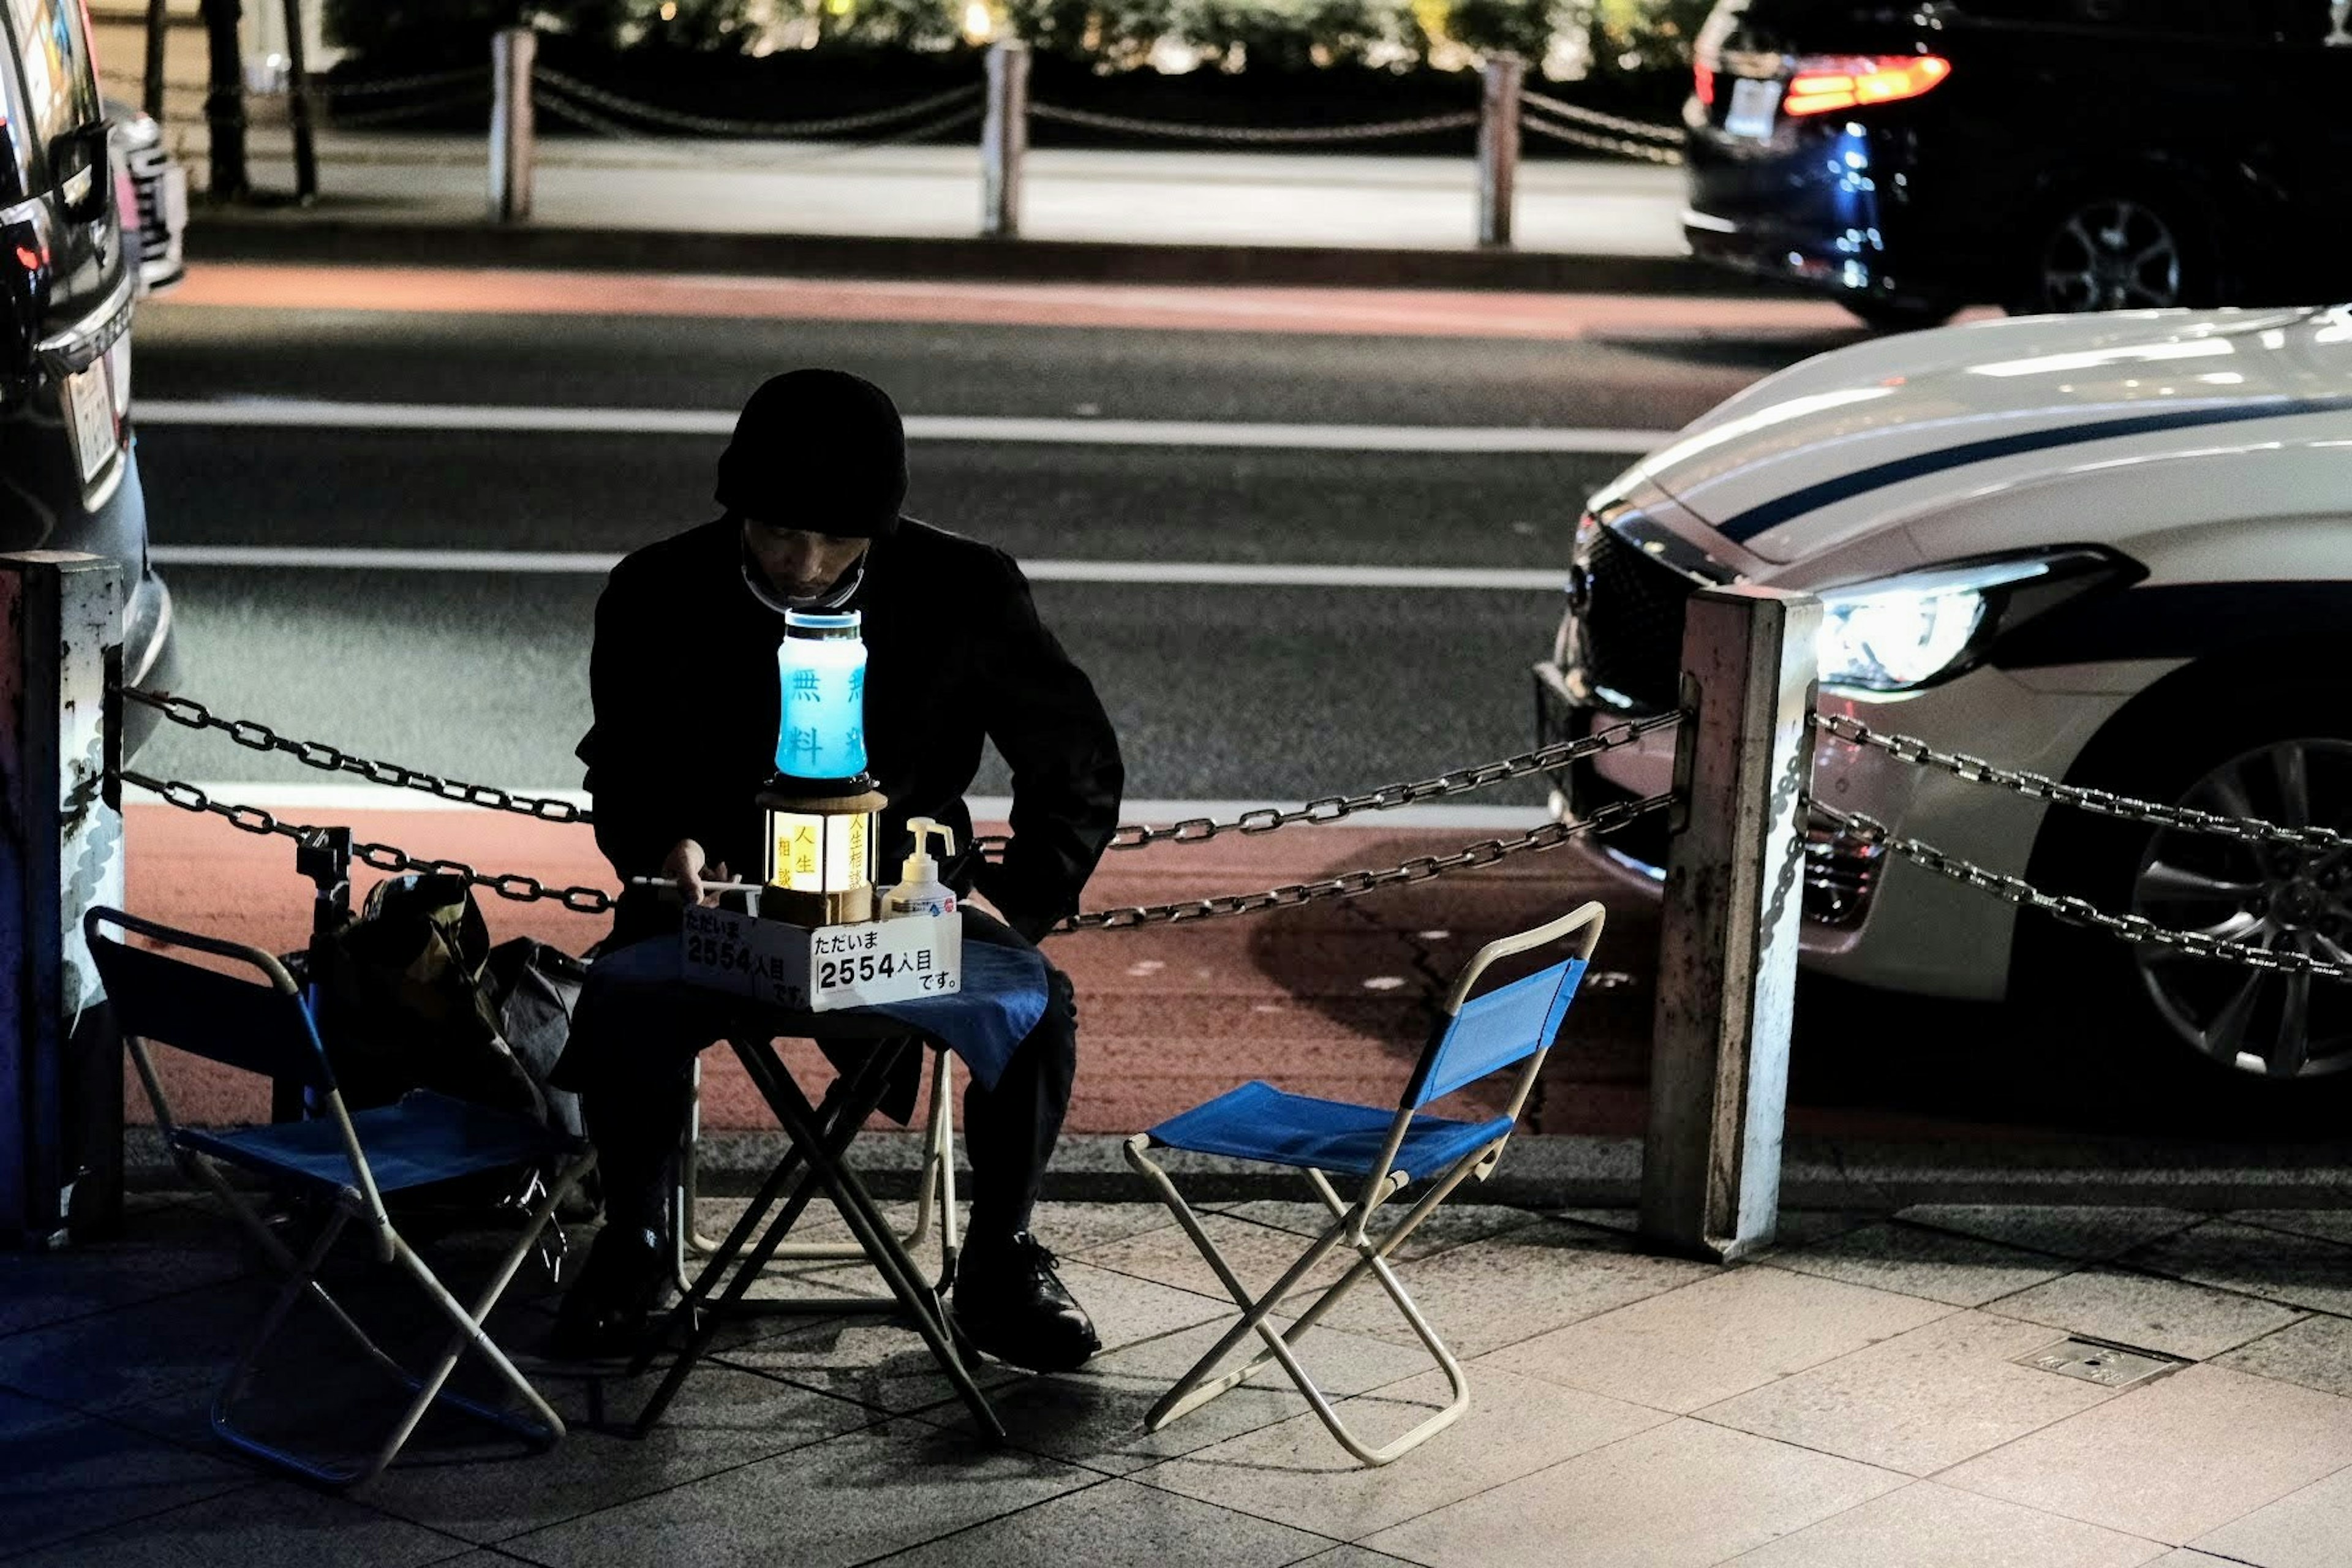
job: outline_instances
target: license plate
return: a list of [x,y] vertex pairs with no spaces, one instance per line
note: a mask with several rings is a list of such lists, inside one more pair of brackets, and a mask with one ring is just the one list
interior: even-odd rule
[[1770,136],[1782,89],[1780,82],[1741,79],[1735,79],[1723,127],[1727,134],[1765,140]]
[[64,403],[69,432],[75,443],[82,482],[88,483],[105,468],[119,449],[119,426],[115,412],[107,359],[101,358],[84,370],[68,377]]

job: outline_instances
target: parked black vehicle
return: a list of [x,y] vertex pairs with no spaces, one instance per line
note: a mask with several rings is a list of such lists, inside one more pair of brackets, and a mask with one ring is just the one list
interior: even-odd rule
[[[10,53],[0,87],[0,288],[7,320],[0,334],[0,551],[68,550],[111,557],[124,564],[128,595],[123,669],[130,683],[169,687],[173,670],[171,601],[165,584],[148,564],[146,517],[131,434],[131,322],[140,281],[139,253],[125,231],[121,193],[129,184],[110,159],[110,127],[100,98],[81,0],[7,0],[0,14]],[[126,717],[126,749],[152,729],[152,711],[134,707]]]
[[1822,288],[1875,326],[1930,325],[1973,301],[2038,312],[2245,303],[2316,303],[2352,296],[2352,257],[2336,237],[2352,195],[2352,5],[2294,0],[1720,0],[1698,40],[1695,93],[1685,108],[1689,241],[1698,257]]

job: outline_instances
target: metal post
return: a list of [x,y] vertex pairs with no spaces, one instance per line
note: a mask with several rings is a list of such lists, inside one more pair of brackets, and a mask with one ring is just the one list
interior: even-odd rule
[[200,0],[200,10],[207,35],[208,82],[205,109],[208,139],[208,188],[213,200],[222,202],[244,201],[251,193],[247,153],[240,0]]
[[983,198],[982,235],[989,237],[1016,238],[1019,233],[1022,166],[1027,145],[1030,55],[1028,44],[1013,39],[991,46],[986,63],[986,104],[982,140]]
[[[352,857],[352,831],[347,826],[317,827],[297,840],[296,872],[313,881],[314,894],[311,929],[306,954],[307,994],[314,1021],[328,1018],[328,991],[335,958],[334,941],[351,919],[350,868]],[[288,1079],[273,1080],[271,1121],[289,1121],[302,1119],[308,1109],[301,1086]]]
[[502,223],[520,223],[530,217],[535,162],[535,120],[532,89],[537,36],[530,27],[502,29],[493,37],[493,103],[489,146],[489,203],[492,220]]
[[312,97],[307,65],[301,0],[282,0],[289,66],[289,110],[296,177],[297,202],[308,205],[317,199],[319,185]]
[[1517,55],[1503,54],[1490,58],[1485,66],[1477,151],[1478,191],[1478,244],[1489,247],[1511,246],[1517,174],[1521,145],[1520,118],[1525,61]]
[[144,31],[144,54],[142,85],[142,109],[151,117],[162,124],[166,119],[166,52],[169,21],[169,0],[148,0]]
[[123,884],[121,820],[108,766],[119,754],[121,726],[110,689],[120,679],[122,635],[121,571],[114,562],[64,551],[0,554],[0,980],[7,989],[0,1008],[0,1242],[40,1246],[110,1228],[120,1208],[122,1059],[79,924],[91,904],[121,905]]
[[1810,781],[1818,602],[1806,595],[1751,586],[1705,589],[1689,600],[1684,643],[1684,720],[1676,754],[1676,805],[1664,892],[1641,1217],[1643,1236],[1667,1250],[1727,1262],[1770,1242],[1776,1229],[1801,895],[1803,795]]

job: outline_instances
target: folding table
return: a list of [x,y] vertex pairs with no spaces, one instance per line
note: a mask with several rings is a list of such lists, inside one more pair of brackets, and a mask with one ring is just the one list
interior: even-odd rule
[[[981,1082],[992,1082],[1011,1049],[1044,1011],[1045,969],[1034,952],[966,942],[961,992],[954,996],[812,1015],[744,1003],[726,1039],[787,1136],[788,1146],[737,1222],[631,1369],[641,1373],[680,1329],[688,1335],[672,1366],[635,1425],[640,1436],[656,1426],[726,1319],[762,1310],[808,1310],[806,1304],[747,1301],[748,1289],[774,1258],[814,1196],[827,1195],[985,1436],[1001,1441],[1004,1430],[964,1362],[965,1350],[943,1299],[950,1279],[927,1280],[845,1155],[911,1057],[935,1046],[955,1050]],[[819,1105],[812,1103],[774,1047],[778,1037],[809,1038],[844,1056],[841,1047],[865,1047],[836,1077]]]

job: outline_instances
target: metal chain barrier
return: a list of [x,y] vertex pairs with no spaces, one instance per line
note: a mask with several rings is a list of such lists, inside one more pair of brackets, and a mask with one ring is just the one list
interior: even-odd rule
[[1249,145],[1293,145],[1339,143],[1421,135],[1475,126],[1481,116],[1474,110],[1348,126],[1276,129],[1230,127],[1146,120],[1065,108],[1032,100],[1027,110],[1034,119],[1124,133],[1172,140]]
[[1675,149],[1580,130],[1570,126],[1550,122],[1531,112],[1522,112],[1521,127],[1543,137],[1568,144],[1669,166],[1679,166],[1685,162],[1682,153]]
[[1512,839],[1486,839],[1449,856],[1419,856],[1389,869],[1352,871],[1314,882],[1290,884],[1261,892],[1082,913],[1061,921],[1055,931],[1119,930],[1253,913],[1274,909],[1295,907],[1325,899],[1356,897],[1380,889],[1422,881],[1452,872],[1493,864],[1513,855],[1552,848],[1577,837],[1611,832],[1672,804],[1673,796],[1663,795],[1605,805],[1576,822],[1552,822]]
[[784,159],[749,143],[722,138],[696,143],[688,150],[673,138],[660,137],[639,132],[583,108],[550,91],[538,98],[539,107],[593,133],[635,147],[673,167],[707,170],[716,159],[736,168],[772,174],[813,166],[887,146],[913,142],[979,120],[984,111],[976,103],[876,138],[837,143],[820,151]]
[[1678,148],[1684,136],[1681,128],[1642,121],[1599,111],[1538,92],[1522,90],[1522,103],[1557,120],[1595,131],[1614,132],[1639,141],[1646,141]]
[[2138,914],[2114,915],[2077,896],[2051,894],[2016,877],[1990,869],[1894,830],[1865,814],[1844,812],[1812,801],[1811,811],[1855,842],[1881,847],[1948,879],[1989,893],[2021,908],[2036,910],[2071,926],[2106,932],[2134,943],[2158,946],[2197,957],[2218,960],[2255,969],[2340,981],[2352,980],[2352,965],[2315,958],[2306,953],[2260,947],[2197,931],[2164,927]]
[[324,742],[289,739],[257,721],[222,719],[194,699],[124,687],[121,694],[127,700],[155,710],[173,722],[194,729],[219,731],[241,746],[261,752],[287,754],[304,765],[326,772],[350,773],[378,784],[420,792],[445,800],[561,823],[593,824],[592,809],[557,798],[523,795],[494,786],[443,778],[419,769],[355,755]]
[[331,129],[354,129],[425,118],[485,105],[492,95],[487,82],[463,92],[418,102],[405,103],[352,112],[336,110],[331,121]]
[[792,121],[765,121],[713,117],[672,110],[634,100],[541,65],[533,70],[533,81],[589,106],[665,129],[750,140],[791,140],[887,128],[953,106],[976,102],[984,91],[981,84],[971,84],[887,109],[850,115]]
[[314,78],[310,89],[315,97],[334,100],[374,97],[468,83],[478,84],[487,91],[489,85],[489,71],[487,64],[435,72],[363,81],[338,83]]
[[[1299,823],[1330,825],[1360,812],[1393,809],[1482,789],[1534,773],[1544,772],[1635,743],[1646,735],[1680,723],[1682,713],[1672,711],[1613,725],[1575,741],[1559,742],[1505,759],[1412,783],[1393,784],[1357,795],[1326,796],[1293,808],[1259,807],[1225,821],[1199,817],[1162,826],[1124,825],[1116,829],[1107,849],[1112,851],[1139,849],[1159,842],[1200,843],[1231,831],[1257,836]],[[982,836],[973,841],[983,851],[1001,850],[1010,840],[1002,836]]]
[[1913,736],[1878,731],[1849,717],[1815,712],[1811,721],[1816,730],[1853,744],[1876,750],[1915,765],[1939,770],[1970,783],[2006,788],[2021,795],[2115,818],[2256,843],[2331,851],[2352,847],[2352,835],[2322,826],[2297,827],[2144,800],[2106,790],[2072,785],[2033,772],[2000,767],[1968,753],[1940,750]]
[[[421,859],[394,846],[368,841],[352,846],[353,858],[373,868],[393,873],[408,872],[453,876],[515,902],[554,900],[575,912],[599,914],[610,911],[615,897],[599,889],[583,886],[550,888],[538,879],[519,873],[488,873],[456,859]],[[317,826],[283,822],[264,808],[215,803],[198,786],[180,781],[165,781],[125,769],[119,775],[125,782],[160,795],[165,802],[184,811],[220,816],[239,830],[260,836],[281,836],[301,842],[324,831]]]

